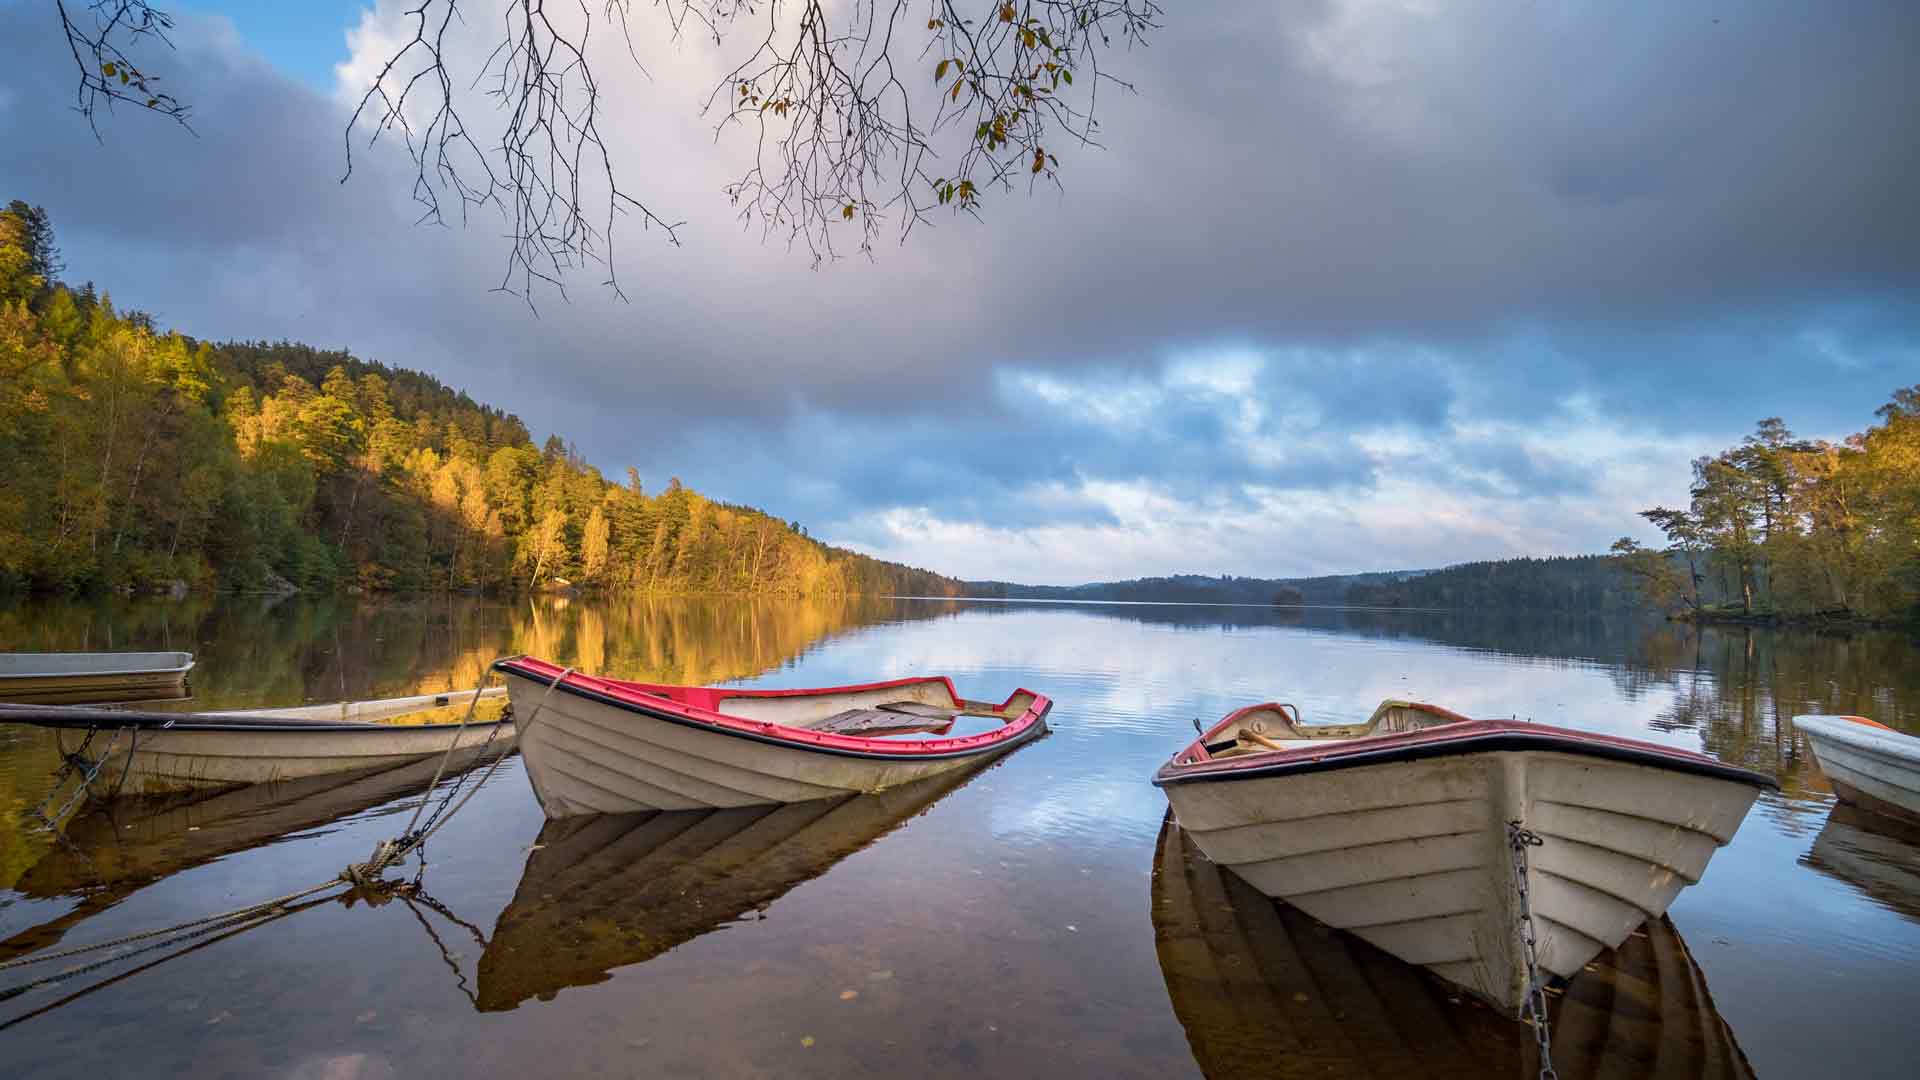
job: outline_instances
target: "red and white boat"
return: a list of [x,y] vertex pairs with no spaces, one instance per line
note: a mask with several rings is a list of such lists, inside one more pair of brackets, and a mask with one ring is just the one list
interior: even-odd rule
[[[1570,978],[1649,919],[1661,917],[1682,887],[1698,881],[1715,849],[1727,843],[1770,778],[1688,751],[1633,740],[1523,722],[1476,721],[1428,704],[1388,700],[1365,725],[1305,725],[1294,707],[1269,703],[1235,711],[1164,765],[1154,777],[1199,850],[1266,894],[1431,971],[1510,1012],[1518,1012],[1535,984],[1525,957],[1522,913],[1529,915],[1537,941],[1539,980]],[[1522,856],[1529,903],[1521,906],[1515,855]]]
[[534,790],[549,819],[599,813],[705,809],[801,802],[884,790],[984,762],[1044,734],[1051,700],[1023,688],[998,705],[962,698],[946,677],[926,677],[821,689],[753,690],[647,684],[575,674],[547,661],[522,656],[496,662],[521,723],[520,746]]

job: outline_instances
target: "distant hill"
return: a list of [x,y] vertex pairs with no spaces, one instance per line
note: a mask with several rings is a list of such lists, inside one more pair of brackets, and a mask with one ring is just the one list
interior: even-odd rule
[[968,596],[1012,599],[1276,605],[1346,605],[1363,607],[1599,613],[1632,611],[1644,606],[1617,558],[1608,554],[1470,562],[1437,569],[1391,571],[1296,578],[1179,575],[1067,586],[1035,586],[989,581],[965,582]]
[[1353,587],[1384,587],[1428,572],[1420,569],[1314,577],[1273,579],[1232,576],[1177,575],[1067,586],[1037,586],[995,581],[965,582],[966,595],[984,598],[1137,602],[1241,604],[1265,605],[1274,603],[1347,604]]
[[1466,563],[1396,580],[1353,584],[1347,591],[1347,603],[1362,606],[1471,610],[1478,609],[1600,612],[1635,610],[1643,603],[1613,555],[1513,559]]

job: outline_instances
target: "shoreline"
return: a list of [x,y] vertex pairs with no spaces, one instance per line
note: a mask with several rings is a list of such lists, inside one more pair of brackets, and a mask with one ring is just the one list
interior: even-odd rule
[[1838,614],[1793,614],[1773,612],[1705,611],[1682,611],[1668,616],[1668,620],[1698,626],[1739,626],[1772,629],[1788,629],[1847,632],[1897,630],[1920,630],[1920,620],[1912,618],[1867,616],[1852,613]]

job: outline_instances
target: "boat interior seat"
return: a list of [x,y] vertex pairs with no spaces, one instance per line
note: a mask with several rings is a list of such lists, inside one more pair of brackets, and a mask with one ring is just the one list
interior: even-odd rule
[[875,708],[853,708],[844,710],[807,725],[808,730],[864,737],[871,737],[915,733],[940,733],[952,726],[956,715],[953,710],[942,710],[913,703],[893,703],[913,706],[912,710],[884,705]]
[[1357,724],[1304,723],[1297,708],[1289,704],[1275,704],[1245,709],[1231,726],[1212,733],[1206,744],[1207,753],[1218,758],[1311,746],[1322,746],[1367,737],[1406,733],[1439,725],[1463,721],[1468,718],[1428,704],[1389,699],[1382,704],[1366,722]]
[[926,718],[951,720],[960,714],[960,710],[911,700],[883,703],[877,706],[879,710],[916,716]]

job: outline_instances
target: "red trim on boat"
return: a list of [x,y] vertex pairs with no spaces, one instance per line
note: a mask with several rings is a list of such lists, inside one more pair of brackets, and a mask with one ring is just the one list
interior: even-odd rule
[[1889,732],[1899,733],[1896,729],[1884,724],[1865,717],[1854,715],[1839,715],[1834,718]]
[[[823,732],[734,716],[718,711],[721,701],[736,698],[784,698],[880,690],[934,683],[942,685],[956,704],[965,702],[946,676],[910,678],[827,688],[765,690],[650,684],[573,673],[560,683],[560,688],[636,711],[699,724],[725,732],[788,745],[798,749],[898,758],[909,760],[984,751],[1022,740],[1040,726],[1052,706],[1049,697],[1020,688],[993,709],[1005,709],[1024,693],[1033,699],[1023,713],[988,732],[957,738],[906,741]],[[521,656],[498,661],[494,667],[545,684],[552,684],[566,669],[535,657]]]
[[1404,733],[1351,738],[1335,743],[1256,752],[1224,759],[1205,758],[1205,736],[1179,753],[1155,774],[1155,785],[1211,780],[1236,780],[1283,773],[1308,772],[1468,753],[1536,750],[1568,752],[1674,768],[1769,787],[1779,786],[1763,774],[1731,766],[1705,754],[1627,738],[1546,725],[1500,720],[1463,720]]

